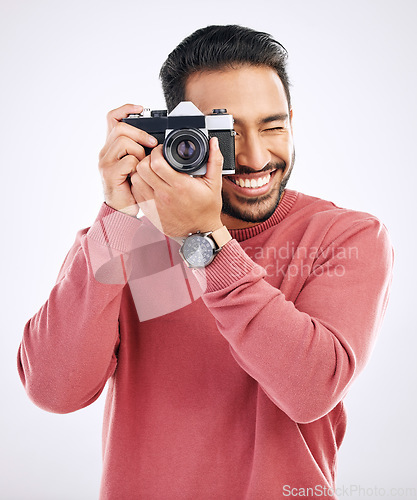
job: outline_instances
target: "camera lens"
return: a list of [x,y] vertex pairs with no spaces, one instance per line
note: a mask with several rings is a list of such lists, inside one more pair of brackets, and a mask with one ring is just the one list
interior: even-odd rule
[[192,141],[188,140],[183,140],[178,144],[176,149],[179,157],[185,160],[191,160],[195,154],[196,152],[196,147],[194,143]]
[[207,162],[209,149],[208,142],[208,137],[200,129],[194,128],[173,129],[168,133],[163,144],[163,154],[168,163],[177,171],[191,174],[200,170]]

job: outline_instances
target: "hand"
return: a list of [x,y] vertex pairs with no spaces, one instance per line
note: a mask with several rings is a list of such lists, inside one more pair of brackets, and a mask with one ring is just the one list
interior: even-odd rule
[[138,213],[139,208],[131,190],[129,175],[135,172],[139,162],[145,158],[144,146],[153,148],[157,143],[156,139],[144,131],[120,121],[132,113],[141,113],[144,107],[131,104],[126,104],[109,112],[107,116],[107,137],[106,142],[99,155],[99,169],[103,182],[105,202],[112,208],[134,216]]
[[193,177],[187,174],[175,171],[166,161],[163,155],[161,145],[152,150],[151,154],[140,161],[136,167],[136,172],[131,177],[131,190],[134,197],[139,204],[141,209],[151,222],[166,235],[172,237],[183,237],[198,230],[202,232],[215,230],[223,226],[220,216],[222,205],[222,199],[221,195],[223,158],[219,148],[217,138],[211,138],[209,145],[209,155],[206,175]]

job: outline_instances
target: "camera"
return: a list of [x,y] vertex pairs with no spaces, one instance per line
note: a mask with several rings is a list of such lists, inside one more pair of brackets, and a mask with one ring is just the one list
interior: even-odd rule
[[[163,144],[163,155],[171,167],[177,171],[187,173],[193,176],[201,176],[206,174],[209,151],[209,141],[213,136],[218,138],[220,150],[224,159],[222,174],[226,175],[235,174],[235,147],[232,115],[228,114],[226,109],[213,109],[212,114],[204,115],[191,101],[184,101],[178,104],[169,115],[166,110],[146,110],[141,114],[132,114],[121,121],[147,132],[156,138],[159,144]],[[152,148],[145,148],[146,155],[150,154]]]

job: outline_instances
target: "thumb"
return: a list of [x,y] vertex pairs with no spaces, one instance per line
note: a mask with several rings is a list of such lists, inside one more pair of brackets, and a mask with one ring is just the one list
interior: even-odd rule
[[223,166],[223,157],[219,147],[218,138],[214,137],[210,139],[209,146],[209,157],[207,163],[207,172],[205,176],[207,180],[213,181],[217,181],[221,179],[221,175]]

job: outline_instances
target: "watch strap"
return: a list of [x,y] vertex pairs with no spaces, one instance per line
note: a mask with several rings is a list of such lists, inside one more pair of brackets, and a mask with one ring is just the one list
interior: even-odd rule
[[219,250],[231,240],[232,238],[226,226],[222,226],[222,227],[208,234],[213,239],[217,246]]

